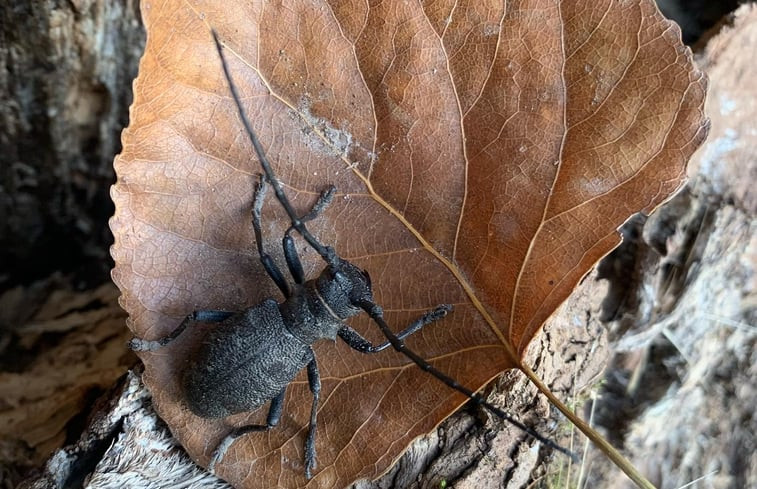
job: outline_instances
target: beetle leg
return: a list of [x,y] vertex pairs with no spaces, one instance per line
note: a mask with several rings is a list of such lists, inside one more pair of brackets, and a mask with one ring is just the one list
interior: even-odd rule
[[225,455],[228,449],[236,439],[248,433],[266,431],[275,427],[278,423],[282,413],[285,396],[286,387],[281,393],[271,400],[269,411],[267,416],[266,425],[249,425],[240,427],[233,430],[230,434],[225,437],[214,451],[208,466],[208,470],[213,474],[216,465]]
[[294,228],[290,227],[285,234],[282,243],[283,246],[285,259],[290,272],[296,284],[302,284],[305,282],[304,271],[301,262],[299,258],[293,238],[291,237],[291,233]]
[[186,316],[186,317],[174,331],[167,336],[157,340],[147,340],[136,338],[131,339],[128,346],[135,351],[154,351],[170,343],[178,337],[186,328],[190,323],[199,321],[202,322],[220,322],[235,314],[232,312],[213,310],[198,310]]
[[291,290],[283,275],[271,257],[264,251],[261,224],[261,220],[262,208],[267,188],[265,178],[261,175],[254,194],[252,213],[252,223],[257,247],[260,259],[267,273],[279,288],[282,292],[286,299],[291,296]]
[[325,190],[321,191],[318,199],[307,214],[299,219],[302,222],[307,222],[316,219],[321,212],[330,204],[333,198],[336,188],[334,185],[329,185]]
[[313,401],[311,407],[311,412],[309,429],[305,444],[305,473],[308,480],[312,478],[312,470],[316,468],[316,456],[315,443],[317,422],[317,412],[320,395],[321,384],[319,372],[314,354],[311,348],[312,360],[308,364],[307,368],[309,387],[313,395]]
[[[286,262],[290,272],[297,284],[302,284],[305,282],[304,271],[295,246],[291,233],[295,230],[295,226],[290,226],[286,232],[282,241]],[[317,218],[320,213],[331,203],[336,188],[331,184],[328,188],[322,191],[318,199],[307,214],[300,218],[300,222],[307,222]]]
[[[374,345],[349,326],[345,325],[337,332],[340,338],[348,344],[352,348],[362,353],[376,353],[385,349],[392,345],[388,340],[378,345]],[[452,306],[446,304],[438,306],[425,314],[395,336],[398,340],[402,340],[421,329],[426,325],[443,317],[452,310]]]

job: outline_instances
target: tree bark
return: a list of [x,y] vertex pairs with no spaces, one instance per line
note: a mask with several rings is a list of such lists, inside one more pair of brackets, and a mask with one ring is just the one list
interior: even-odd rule
[[19,283],[28,284],[57,270],[74,273],[83,284],[98,285],[107,280],[111,262],[106,249],[112,240],[106,224],[114,207],[109,199],[109,187],[114,182],[113,157],[120,149],[120,132],[128,121],[128,107],[131,102],[131,84],[136,75],[138,60],[144,48],[145,36],[136,0],[80,0],[65,2],[50,0],[0,2],[0,263],[4,264],[0,274],[0,290]]

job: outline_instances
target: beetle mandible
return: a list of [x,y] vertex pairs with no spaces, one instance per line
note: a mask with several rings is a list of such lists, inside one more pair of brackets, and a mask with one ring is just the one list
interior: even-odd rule
[[[382,308],[374,301],[369,274],[339,256],[332,247],[323,245],[307,229],[306,223],[316,218],[332,200],[335,188],[330,186],[322,192],[310,211],[301,217],[296,213],[277,179],[245,114],[216,33],[212,31],[226,80],[245,129],[263,169],[253,197],[252,222],[259,258],[266,272],[286,298],[281,304],[270,298],[239,313],[214,310],[201,310],[190,313],[170,335],[157,340],[132,339],[129,346],[135,351],[154,351],[172,342],[191,324],[197,321],[219,323],[208,335],[180,381],[186,404],[193,413],[204,418],[220,418],[255,409],[270,401],[266,424],[242,426],[230,433],[215,450],[208,468],[212,471],[234,440],[248,433],[269,430],[279,423],[287,387],[303,368],[307,368],[308,385],[313,395],[308,432],[304,449],[305,476],[310,479],[316,466],[317,411],[321,387],[319,370],[311,344],[321,339],[335,340],[337,336],[353,349],[366,354],[377,353],[391,346],[441,382],[467,396],[476,404],[549,446],[572,457],[572,453],[534,431],[434,367],[404,344],[404,339],[452,311],[451,305],[439,305],[395,335],[384,320]],[[280,269],[264,249],[261,222],[262,207],[269,184],[292,223],[282,239],[285,261],[295,284],[290,286]],[[293,232],[300,234],[325,262],[326,266],[317,279],[307,280],[292,237]],[[388,340],[375,346],[343,321],[362,312],[367,313]]]

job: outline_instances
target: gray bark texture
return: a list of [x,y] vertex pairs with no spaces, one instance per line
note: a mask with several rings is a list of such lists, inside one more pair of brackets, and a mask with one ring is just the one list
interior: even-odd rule
[[128,107],[131,102],[131,86],[144,45],[144,30],[139,16],[137,0],[70,0],[0,1],[0,264],[0,289],[46,276],[55,271],[73,272],[86,284],[99,284],[106,280],[111,265],[107,250],[111,240],[106,221],[113,211],[108,188],[114,182],[113,157],[120,149],[120,132],[128,121]]
[[[107,191],[113,180],[112,159],[119,150],[119,133],[127,123],[132,84],[145,40],[136,0],[34,0],[0,3],[0,427],[0,488],[119,488],[229,487],[191,461],[150,407],[150,397],[140,380],[136,357],[126,348],[128,333],[115,286],[109,282],[107,219],[113,211]],[[712,119],[712,136],[692,160],[689,186],[651,217],[635,216],[623,227],[624,243],[587,276],[531,344],[527,362],[554,392],[594,424],[660,488],[677,488],[702,477],[693,488],[757,488],[756,357],[757,198],[753,189],[757,176],[757,145],[753,130],[757,112],[757,76],[751,54],[757,51],[757,9],[745,6],[707,47],[700,61],[711,78],[707,111]],[[547,451],[518,431],[473,408],[464,408],[411,446],[392,469],[375,481],[357,481],[352,489],[631,487],[629,481],[565,421],[519,372],[507,372],[488,391],[489,400],[582,456],[581,465]]]

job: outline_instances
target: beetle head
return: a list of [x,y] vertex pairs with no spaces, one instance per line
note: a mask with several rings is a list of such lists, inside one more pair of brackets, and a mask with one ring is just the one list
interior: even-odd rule
[[373,301],[371,285],[371,280],[367,272],[343,259],[336,259],[324,269],[318,279],[318,289],[321,295],[327,302],[332,311],[343,319],[353,316],[361,311],[357,304],[367,301]]
[[368,272],[358,267],[345,260],[341,260],[339,265],[331,267],[334,279],[339,285],[349,299],[350,303],[354,305],[366,300],[373,301],[372,295],[371,280]]

